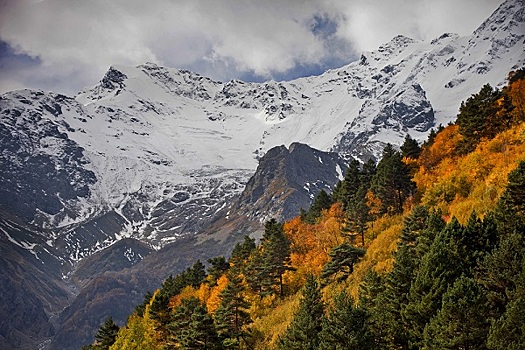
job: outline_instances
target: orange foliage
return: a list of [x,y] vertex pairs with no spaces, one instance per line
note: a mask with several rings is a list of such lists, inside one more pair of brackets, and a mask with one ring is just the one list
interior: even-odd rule
[[462,136],[459,133],[459,126],[454,124],[455,125],[448,126],[436,135],[433,143],[429,146],[423,147],[422,152],[419,158],[419,165],[426,171],[431,171],[434,167],[445,159],[453,160],[457,145],[462,140]]
[[509,84],[508,94],[510,98],[511,102],[514,107],[511,113],[512,117],[516,120],[521,121],[525,121],[525,80],[519,79]]
[[[450,147],[460,139],[455,133],[456,126],[450,126],[436,136],[436,141],[430,148],[423,151],[420,169],[414,176],[423,204],[439,207],[445,215],[457,217],[464,224],[473,211],[482,216],[488,211],[494,208],[505,187],[508,173],[515,168],[520,161],[525,159],[525,125],[523,123],[497,135],[494,139],[480,142],[474,151],[463,156],[455,156]],[[449,141],[443,139],[447,137],[452,137]],[[441,146],[435,149],[436,144]]]
[[377,197],[369,190],[366,194],[366,197],[367,203],[366,203],[370,210],[370,214],[376,217],[380,214],[381,210],[382,204],[381,200]]
[[335,203],[329,210],[323,212],[323,214],[316,224],[311,225],[303,222],[297,217],[289,221],[284,224],[284,231],[291,243],[291,262],[296,271],[292,273],[287,273],[284,277],[288,284],[296,285],[301,285],[305,276],[309,274],[319,275],[323,267],[328,260],[328,254],[332,248],[343,243],[342,227],[344,222],[344,213],[339,203]]
[[207,300],[203,300],[206,304],[208,310],[212,315],[216,311],[219,306],[221,301],[220,294],[225,288],[229,281],[226,275],[222,275],[217,281],[217,285],[211,288],[209,292]]
[[187,286],[182,289],[181,293],[170,298],[169,305],[169,309],[174,309],[180,305],[182,300],[185,299],[192,297],[198,297],[198,290],[197,290],[191,286]]

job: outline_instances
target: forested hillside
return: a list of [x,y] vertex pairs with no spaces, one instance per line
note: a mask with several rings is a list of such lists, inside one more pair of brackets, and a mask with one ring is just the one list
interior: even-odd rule
[[399,151],[388,144],[379,162],[351,162],[345,177],[332,193],[320,192],[310,208],[288,222],[267,221],[260,243],[248,237],[236,245],[230,257],[221,256],[208,260],[206,265],[199,261],[178,276],[170,276],[154,294],[146,294],[143,302],[120,328],[109,318],[101,325],[93,344],[86,349],[525,349],[525,329],[522,315],[525,306],[525,69],[509,74],[508,85],[499,91],[487,84],[461,104],[456,123],[432,131],[423,146],[408,137]]

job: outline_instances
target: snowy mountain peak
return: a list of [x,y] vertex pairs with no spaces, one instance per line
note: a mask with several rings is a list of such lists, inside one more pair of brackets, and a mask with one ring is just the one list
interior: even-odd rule
[[127,76],[112,66],[109,69],[101,81],[100,85],[104,88],[109,90],[113,90],[117,88],[123,88],[124,86],[124,80],[127,79]]
[[488,19],[483,22],[473,33],[476,38],[482,35],[491,36],[486,33],[495,32],[506,32],[509,34],[523,33],[523,26],[525,22],[525,0],[507,0],[500,5],[491,15]]

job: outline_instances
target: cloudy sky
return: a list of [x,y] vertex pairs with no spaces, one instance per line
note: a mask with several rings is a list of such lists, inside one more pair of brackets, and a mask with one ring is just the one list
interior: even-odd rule
[[503,0],[157,0],[0,0],[0,93],[21,88],[32,88],[74,95],[84,87],[96,84],[112,64],[136,65],[151,62],[170,67],[189,69],[218,80],[225,81],[235,78],[251,81],[284,80],[320,73],[326,69],[338,67],[357,59],[362,51],[372,50],[399,34],[422,40],[430,40],[446,32],[468,35],[495,10]]

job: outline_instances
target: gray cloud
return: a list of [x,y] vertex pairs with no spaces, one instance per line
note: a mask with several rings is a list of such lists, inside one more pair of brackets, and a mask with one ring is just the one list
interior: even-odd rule
[[0,0],[0,39],[11,46],[9,61],[21,59],[29,62],[24,65],[0,64],[0,92],[24,86],[73,94],[85,86],[95,84],[112,63],[135,65],[150,61],[173,67],[192,69],[218,80],[224,80],[241,77],[255,79],[285,78],[306,74],[350,62],[362,50],[371,50],[399,33],[421,39],[429,39],[449,30],[468,35],[498,6],[500,0],[327,0],[323,1],[307,0],[162,0],[154,1],[132,0]]

